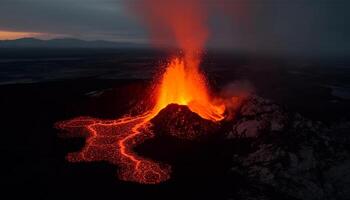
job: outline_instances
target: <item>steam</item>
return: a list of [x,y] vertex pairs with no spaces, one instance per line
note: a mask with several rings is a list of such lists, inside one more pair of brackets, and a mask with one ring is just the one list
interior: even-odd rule
[[242,97],[240,98],[245,98],[251,95],[255,90],[253,85],[247,80],[237,80],[225,86],[222,91],[221,94],[222,97],[227,99],[233,96]]
[[226,107],[226,112],[227,115],[226,120],[230,120],[235,117],[234,115],[244,101],[251,95],[255,92],[254,86],[248,81],[246,80],[239,80],[234,82],[233,82],[225,86],[221,92],[220,96],[223,100]]

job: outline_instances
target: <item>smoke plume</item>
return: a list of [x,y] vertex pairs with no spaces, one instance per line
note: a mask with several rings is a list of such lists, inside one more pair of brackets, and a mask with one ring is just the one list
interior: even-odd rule
[[208,15],[207,5],[200,0],[179,0],[175,1],[161,0],[134,0],[130,5],[132,8],[147,26],[152,34],[152,40],[155,45],[174,44],[183,51],[187,65],[198,66],[199,59],[198,56],[202,51],[208,38],[209,33],[207,25]]

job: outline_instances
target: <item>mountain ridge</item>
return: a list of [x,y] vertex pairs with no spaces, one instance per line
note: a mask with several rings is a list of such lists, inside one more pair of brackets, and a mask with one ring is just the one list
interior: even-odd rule
[[35,38],[29,38],[23,38],[12,40],[0,40],[0,48],[140,48],[145,47],[148,45],[128,42],[117,42],[101,40],[96,40],[90,41],[73,38],[57,38],[48,40],[44,40]]

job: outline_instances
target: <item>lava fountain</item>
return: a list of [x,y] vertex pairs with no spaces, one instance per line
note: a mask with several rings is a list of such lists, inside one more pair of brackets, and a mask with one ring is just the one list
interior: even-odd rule
[[157,114],[157,113],[168,105],[171,104],[187,105],[191,111],[196,113],[203,118],[214,121],[219,121],[223,119],[223,114],[225,110],[225,106],[221,104],[214,104],[209,95],[205,77],[196,69],[190,68],[186,68],[184,61],[178,58],[174,58],[169,64],[167,68],[162,77],[159,87],[157,102],[153,111],[153,114]]

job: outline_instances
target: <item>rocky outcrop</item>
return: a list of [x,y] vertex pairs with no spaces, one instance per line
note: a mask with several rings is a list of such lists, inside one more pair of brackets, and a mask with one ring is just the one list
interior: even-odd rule
[[257,138],[262,134],[266,132],[273,132],[282,131],[286,126],[288,122],[288,114],[281,108],[277,105],[268,100],[262,98],[257,96],[252,96],[243,103],[237,114],[237,118],[234,122],[232,130],[228,133],[228,138]]

